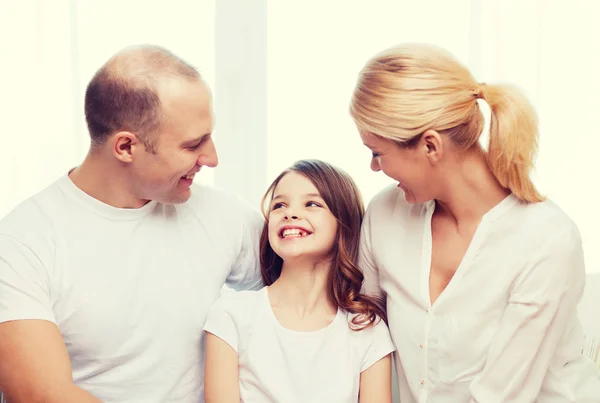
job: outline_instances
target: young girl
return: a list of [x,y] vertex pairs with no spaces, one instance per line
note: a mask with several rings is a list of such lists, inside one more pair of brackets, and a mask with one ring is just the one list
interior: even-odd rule
[[207,333],[205,380],[205,398],[207,403],[249,402],[318,403],[391,402],[391,353],[395,350],[385,323],[383,311],[378,301],[360,294],[363,276],[356,265],[361,224],[364,209],[360,194],[351,178],[344,172],[322,161],[304,160],[298,162],[278,176],[268,189],[263,199],[266,221],[261,238],[262,275],[267,286],[260,290],[225,293],[211,308],[204,329]]

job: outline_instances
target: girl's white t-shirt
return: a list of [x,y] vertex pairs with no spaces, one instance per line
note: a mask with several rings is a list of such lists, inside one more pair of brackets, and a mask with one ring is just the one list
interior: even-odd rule
[[240,397],[244,403],[296,403],[358,403],[360,373],[395,350],[387,327],[381,319],[375,325],[359,331],[352,330],[348,323],[355,316],[340,309],[332,323],[323,329],[311,332],[299,332],[284,328],[277,320],[270,306],[266,286],[258,291],[227,292],[211,307],[204,329],[222,339],[238,353],[239,363]]

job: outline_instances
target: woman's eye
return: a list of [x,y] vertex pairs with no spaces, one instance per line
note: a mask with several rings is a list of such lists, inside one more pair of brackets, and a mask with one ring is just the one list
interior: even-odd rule
[[372,158],[377,158],[381,155],[379,153],[373,152],[372,153]]

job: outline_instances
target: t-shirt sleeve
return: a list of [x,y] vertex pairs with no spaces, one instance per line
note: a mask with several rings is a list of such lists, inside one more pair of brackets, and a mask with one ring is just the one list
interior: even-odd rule
[[383,320],[379,320],[377,324],[371,327],[361,330],[361,332],[365,332],[364,339],[365,347],[360,369],[361,373],[366,370],[378,361],[396,350],[392,340],[387,326]]
[[234,349],[238,353],[238,343],[239,339],[238,326],[236,319],[235,311],[241,307],[236,304],[235,291],[225,293],[213,304],[209,310],[204,327],[204,331],[211,333],[223,340]]
[[8,235],[0,234],[0,323],[15,320],[35,319],[46,320],[56,323],[55,317],[52,306],[49,275],[48,268],[42,263],[45,259],[21,242]]
[[264,219],[260,213],[252,208],[244,202],[240,202],[239,211],[242,224],[242,228],[240,248],[237,255],[226,282],[228,286],[236,290],[257,290],[263,287],[264,283],[261,275],[259,245],[261,233],[264,225]]
[[365,294],[379,298],[383,297],[383,292],[380,287],[378,267],[374,260],[371,244],[371,233],[372,207],[370,207],[365,215],[361,228],[361,232],[359,248],[358,264],[364,276],[361,292]]

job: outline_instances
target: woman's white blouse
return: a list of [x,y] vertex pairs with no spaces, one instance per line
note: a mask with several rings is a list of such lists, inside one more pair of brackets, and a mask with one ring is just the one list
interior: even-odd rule
[[432,306],[429,295],[429,276],[432,246],[430,228],[435,202],[416,205],[407,204],[400,189],[390,186],[376,196],[369,206],[362,229],[360,264],[365,273],[364,290],[370,294],[386,295],[390,331],[397,350],[395,360],[402,403],[521,402],[600,402],[600,382],[593,364],[581,355],[584,339],[576,309],[585,285],[585,271],[580,236],[573,221],[550,201],[533,204],[522,203],[511,194],[484,216],[460,265],[447,287]]

